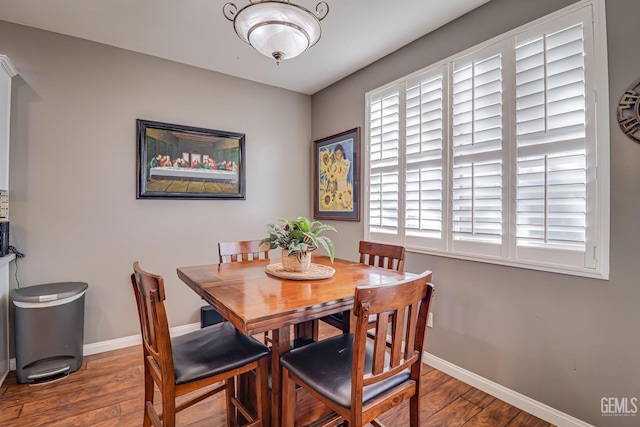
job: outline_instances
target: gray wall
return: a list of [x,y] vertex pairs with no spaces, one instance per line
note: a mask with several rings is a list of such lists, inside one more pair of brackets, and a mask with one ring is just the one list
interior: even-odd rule
[[[18,276],[22,286],[73,279],[90,283],[86,305],[85,344],[136,334],[139,329],[129,281],[132,261],[139,260],[144,268],[165,275],[171,326],[195,322],[201,302],[175,276],[175,267],[217,260],[217,241],[262,237],[266,223],[278,218],[310,214],[310,141],[365,124],[363,93],[568,4],[570,0],[495,0],[311,97],[85,41],[0,22],[0,53],[8,55],[20,73],[13,85],[11,176],[11,242],[28,255],[20,261]],[[601,397],[640,397],[639,338],[640,308],[638,219],[640,215],[640,146],[624,136],[616,126],[614,109],[624,89],[640,76],[640,57],[636,54],[640,28],[640,3],[636,0],[607,0],[610,92],[612,184],[611,281],[602,281],[409,253],[406,270],[432,269],[437,286],[434,329],[429,330],[428,352],[594,425],[637,425],[637,418],[603,418],[600,414]],[[247,201],[135,200],[135,118],[145,119],[247,133]],[[332,222],[341,231],[334,238],[338,257],[353,259],[363,234],[362,223]]]
[[[266,233],[266,224],[282,217],[309,215],[311,146],[310,131],[311,106],[309,96],[70,37],[0,22],[0,52],[9,56],[19,72],[13,83],[10,170],[10,201],[11,243],[27,255],[18,262],[20,286],[63,281],[84,281],[90,284],[86,299],[85,344],[139,334],[139,325],[129,277],[133,261],[139,260],[143,268],[165,276],[170,326],[199,322],[200,299],[176,277],[175,267],[216,262],[218,241],[262,238]],[[136,118],[246,133],[247,171],[245,201],[207,200],[135,200]],[[12,266],[12,286],[16,286]]]
[[[582,420],[598,426],[638,426],[640,417],[601,417],[601,397],[640,397],[640,343],[637,330],[640,323],[640,265],[637,255],[640,251],[640,145],[631,141],[620,130],[615,119],[615,108],[624,90],[640,76],[640,58],[637,41],[640,37],[640,2],[636,0],[608,0],[606,4],[609,54],[611,145],[611,272],[609,282],[411,253],[407,257],[406,270],[416,272],[431,268],[436,286],[434,308],[435,328],[428,331],[427,351],[439,357]],[[316,139],[358,126],[364,127],[366,92],[572,3],[568,0],[493,0],[485,5],[320,92],[312,96],[312,138]],[[338,257],[350,257],[363,235],[362,223],[334,223],[341,231],[335,239]]]

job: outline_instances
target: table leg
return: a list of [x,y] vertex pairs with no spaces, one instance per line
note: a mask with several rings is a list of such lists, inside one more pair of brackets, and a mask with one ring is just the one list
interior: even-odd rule
[[272,352],[271,356],[272,370],[272,384],[271,397],[272,401],[271,414],[271,426],[276,427],[281,425],[282,393],[282,379],[280,361],[280,356],[290,351],[290,326],[285,326],[272,331]]
[[294,347],[296,348],[308,344],[312,342],[318,341],[319,321],[317,320],[312,320],[305,322],[294,325]]
[[343,317],[342,315],[343,321],[343,333],[347,334],[351,332],[351,329],[352,311],[350,310],[343,312]]

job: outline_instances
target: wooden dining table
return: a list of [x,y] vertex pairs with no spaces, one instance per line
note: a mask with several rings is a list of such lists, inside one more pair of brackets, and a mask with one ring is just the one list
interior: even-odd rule
[[178,277],[240,331],[247,335],[269,332],[272,346],[271,426],[279,426],[281,418],[281,378],[280,357],[291,349],[291,327],[295,326],[296,338],[303,340],[316,338],[314,331],[318,330],[314,324],[319,318],[340,312],[349,312],[352,308],[355,288],[359,286],[389,284],[416,276],[411,273],[405,273],[336,258],[332,264],[327,256],[313,255],[313,264],[329,266],[335,268],[335,274],[329,278],[317,280],[293,280],[267,274],[266,269],[269,264],[278,264],[281,260],[275,259],[179,267],[177,271]]

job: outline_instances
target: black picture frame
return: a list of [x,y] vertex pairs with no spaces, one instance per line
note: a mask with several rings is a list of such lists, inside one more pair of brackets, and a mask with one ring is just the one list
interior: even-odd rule
[[323,220],[333,220],[360,221],[360,128],[358,127],[315,141],[313,154],[314,162],[313,193],[314,219]]
[[137,176],[136,199],[225,199],[242,200],[246,199],[246,167],[245,134],[137,119]]

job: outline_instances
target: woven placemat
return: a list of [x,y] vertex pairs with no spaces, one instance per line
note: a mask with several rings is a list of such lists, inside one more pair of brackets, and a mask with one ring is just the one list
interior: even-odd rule
[[280,278],[295,280],[316,280],[330,278],[335,274],[335,270],[333,267],[312,263],[309,269],[305,272],[295,272],[285,271],[281,263],[276,263],[267,265],[266,270],[267,273]]

